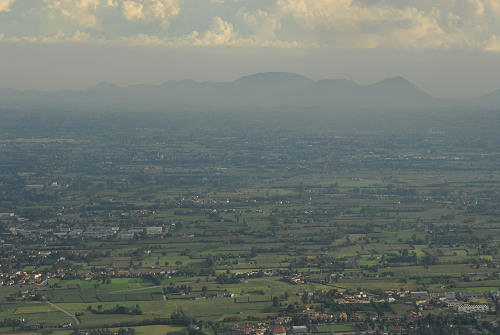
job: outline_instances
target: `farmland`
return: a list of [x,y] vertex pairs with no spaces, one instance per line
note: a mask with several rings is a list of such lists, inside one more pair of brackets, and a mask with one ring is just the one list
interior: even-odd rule
[[[411,127],[389,115],[380,115],[394,123],[354,128],[355,119],[341,116],[316,115],[317,123],[297,114],[269,113],[250,118],[223,112],[204,115],[147,113],[143,116],[110,113],[82,115],[58,113],[44,115],[3,111],[0,120],[0,333],[44,332],[63,335],[103,329],[141,334],[235,334],[249,330],[271,332],[271,325],[280,323],[289,329],[304,325],[314,333],[374,331],[414,332],[440,323],[459,324],[465,328],[495,330],[500,284],[500,213],[498,136],[494,114],[482,130],[446,115],[434,120],[440,131],[429,132],[427,126]],[[462,313],[459,306],[471,309]]]

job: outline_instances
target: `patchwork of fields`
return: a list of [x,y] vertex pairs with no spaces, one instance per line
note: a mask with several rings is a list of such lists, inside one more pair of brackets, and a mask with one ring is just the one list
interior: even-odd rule
[[[64,335],[79,330],[107,329],[138,334],[229,334],[243,332],[247,326],[256,334],[262,326],[270,333],[272,325],[287,317],[285,327],[307,325],[310,331],[319,333],[398,329],[415,329],[440,322],[474,327],[483,322],[494,331],[500,285],[500,170],[496,131],[478,134],[474,128],[459,134],[451,125],[447,132],[429,134],[420,129],[408,133],[386,129],[366,130],[355,135],[341,130],[326,115],[324,125],[314,125],[315,132],[299,126],[277,129],[277,115],[264,115],[252,129],[229,114],[206,117],[194,127],[191,121],[197,115],[153,116],[140,120],[125,113],[122,118],[105,116],[69,122],[73,116],[60,117],[68,123],[54,132],[48,119],[23,127],[15,120],[5,119],[0,159],[0,333],[42,332]],[[456,304],[480,306],[488,311],[458,314]],[[31,141],[12,141],[13,129]],[[73,141],[51,141],[46,138],[69,138]]]

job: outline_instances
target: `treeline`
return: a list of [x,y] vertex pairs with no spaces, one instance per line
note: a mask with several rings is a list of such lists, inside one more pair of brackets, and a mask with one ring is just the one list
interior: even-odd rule
[[21,325],[22,324],[21,320],[17,319],[7,318],[6,319],[0,320],[0,328],[3,327],[16,327]]
[[[436,315],[430,314],[423,318],[418,320],[417,321],[415,327],[409,331],[409,335],[462,335],[477,333],[481,333],[477,331],[478,324],[477,320],[472,317],[463,315],[442,315],[444,314]],[[489,324],[480,328],[486,329],[491,328],[491,330],[496,330],[500,329]],[[499,334],[499,332],[493,332],[493,334]]]
[[[113,330],[107,329],[94,329],[86,330],[85,333],[89,335],[135,335],[136,333],[135,329],[131,328],[119,328],[117,332]],[[70,334],[73,335],[77,335],[82,334],[82,330],[75,330]]]
[[140,307],[137,303],[134,307],[129,307],[118,305],[110,309],[103,310],[102,305],[98,305],[98,308],[96,309],[89,305],[87,308],[87,310],[94,314],[114,314],[135,315],[142,315],[143,313]]

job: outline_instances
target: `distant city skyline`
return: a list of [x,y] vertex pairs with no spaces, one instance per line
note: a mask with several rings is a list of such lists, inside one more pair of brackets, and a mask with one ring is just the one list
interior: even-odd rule
[[475,97],[500,88],[500,0],[421,0],[417,2],[406,0],[133,0],[0,0],[0,87],[26,89],[84,88],[103,81],[124,85],[143,83],[157,83],[177,79],[188,79],[214,81],[230,81],[247,74],[270,71],[295,72],[316,80],[328,78],[347,78],[362,84],[372,83],[391,76],[403,76],[431,94],[440,97]]

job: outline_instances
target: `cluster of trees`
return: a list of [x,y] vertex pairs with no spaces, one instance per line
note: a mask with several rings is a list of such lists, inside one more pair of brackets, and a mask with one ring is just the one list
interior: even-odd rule
[[240,283],[241,277],[241,276],[233,274],[221,273],[223,274],[218,275],[216,279],[216,281],[220,284],[235,284]]
[[7,318],[6,319],[0,320],[0,327],[16,327],[22,324],[21,320],[17,319]]
[[[436,315],[430,314],[425,317],[418,320],[414,328],[409,331],[410,335],[462,335],[474,333],[471,328],[478,328],[478,321],[472,317],[464,315],[442,315],[444,314]],[[498,334],[498,332],[494,332],[494,334]]]
[[122,306],[117,304],[116,306],[110,309],[102,309],[102,305],[98,305],[96,309],[89,305],[87,308],[87,310],[94,314],[116,314],[137,315],[142,315],[143,313],[140,307],[141,306],[137,304],[134,306],[130,307]]
[[[135,329],[131,328],[120,328],[117,333],[109,329],[91,329],[86,332],[87,334],[92,335],[135,335],[136,333]],[[72,331],[72,335],[76,335],[81,334],[81,331],[77,330]]]
[[191,286],[182,284],[182,285],[173,286],[173,285],[162,288],[163,294],[173,294],[184,293],[188,294],[191,293],[192,289],[192,287]]

